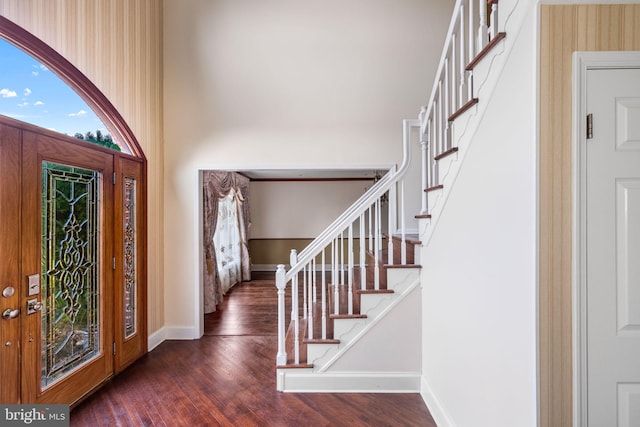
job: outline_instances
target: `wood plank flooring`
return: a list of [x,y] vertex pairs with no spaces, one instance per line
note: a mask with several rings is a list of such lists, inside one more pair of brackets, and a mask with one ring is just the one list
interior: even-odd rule
[[230,291],[215,313],[205,316],[205,337],[192,341],[166,341],[116,377],[74,409],[71,414],[71,426],[419,426],[432,427],[436,426],[419,394],[280,393],[275,390],[275,357],[277,349],[276,326],[276,289],[272,280],[257,280],[240,284]]

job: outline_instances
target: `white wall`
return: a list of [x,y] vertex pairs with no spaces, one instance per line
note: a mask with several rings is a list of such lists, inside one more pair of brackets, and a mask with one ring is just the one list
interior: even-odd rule
[[[423,394],[440,420],[439,425],[508,427],[537,425],[536,388],[536,172],[536,68],[536,5],[530,2],[519,9],[518,16],[525,16],[524,26],[508,26],[506,43],[515,44],[492,96],[480,93],[480,102],[489,106],[466,152],[463,163],[438,222],[422,254],[423,278],[423,357]],[[518,24],[515,15],[510,24]]]
[[416,118],[421,104],[426,102],[450,17],[453,0],[370,0],[301,2],[292,0],[164,0],[165,237],[165,290],[167,337],[197,337],[200,308],[197,303],[199,283],[198,169],[301,168],[333,168],[387,164],[401,161],[402,118]]

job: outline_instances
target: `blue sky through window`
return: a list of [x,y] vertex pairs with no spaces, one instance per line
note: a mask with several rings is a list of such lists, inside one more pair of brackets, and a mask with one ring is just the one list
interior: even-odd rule
[[85,134],[90,131],[94,134],[98,130],[105,135],[109,133],[102,122],[81,98],[64,82],[46,67],[33,58],[5,40],[0,39],[0,114],[9,117],[61,133],[73,136],[77,133]]

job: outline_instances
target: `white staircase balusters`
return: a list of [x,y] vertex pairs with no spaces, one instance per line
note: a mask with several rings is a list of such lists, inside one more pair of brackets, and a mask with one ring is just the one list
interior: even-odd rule
[[353,278],[354,264],[353,241],[353,223],[349,225],[348,230],[348,277],[347,288],[348,296],[347,300],[348,308],[348,314],[353,314]]
[[467,86],[466,65],[468,61],[466,55],[467,51],[465,48],[465,12],[464,3],[461,3],[459,11],[459,31],[460,35],[459,40],[460,45],[459,50],[460,57],[458,66],[460,75],[459,77],[458,100],[458,105],[461,107],[465,102],[465,98],[467,95]]
[[[438,82],[438,91],[437,114],[437,119],[438,131],[436,149],[435,154],[438,155],[444,151],[444,125],[445,127],[444,117],[445,111],[443,107],[443,95],[442,91],[443,81]],[[435,185],[440,184],[436,180]]]
[[[347,314],[356,315],[355,309],[354,272],[357,267],[361,274],[360,288],[367,289],[367,261],[374,260],[382,251],[383,246],[382,223],[382,197],[386,194],[386,200],[395,206],[396,212],[390,212],[390,218],[397,218],[399,214],[397,187],[403,179],[410,161],[410,153],[409,146],[410,132],[404,132],[406,141],[403,142],[403,162],[399,169],[393,168],[377,182],[318,237],[300,253],[292,249],[290,259],[291,267],[283,276],[281,268],[276,275],[278,289],[285,289],[287,283],[291,282],[291,315],[293,330],[294,364],[300,364],[300,342],[305,337],[300,336],[300,314],[307,319],[306,337],[314,340],[314,322],[321,321],[322,339],[327,339],[328,330],[327,323],[331,316],[327,316],[327,285],[325,270],[331,272],[331,284],[334,292],[332,314],[342,316],[340,300],[343,290],[346,299]],[[317,258],[321,259],[322,315],[314,314],[314,308],[317,304]],[[281,344],[286,338],[286,333],[278,333],[279,342],[277,362],[280,366],[287,360],[286,351],[281,349]],[[356,264],[354,226],[355,221],[359,221],[359,264]],[[380,267],[377,262],[372,261],[376,273],[375,288],[380,290]],[[299,302],[298,291],[299,274],[303,277],[303,299]],[[369,247],[372,253],[372,258],[366,257],[366,230],[368,226],[369,232]],[[282,319],[285,303],[279,300],[278,312]],[[331,265],[326,266],[325,250],[330,250]],[[419,127],[419,120],[407,120],[408,126]],[[392,219],[391,231],[398,227]],[[404,198],[400,196],[400,203],[404,203]],[[404,234],[404,222],[400,230]]]
[[327,321],[326,308],[327,299],[326,290],[327,282],[326,284],[325,263],[325,249],[323,249],[321,255],[321,267],[322,271],[321,292],[322,303],[321,310],[321,336],[323,340],[327,340]]
[[[408,259],[407,248],[404,177],[410,164],[411,127],[420,127],[421,163],[422,168],[421,183],[425,189],[442,188],[438,159],[455,151],[452,120],[479,101],[473,97],[473,67],[486,52],[489,41],[504,34],[498,32],[498,0],[488,0],[490,10],[487,16],[487,0],[457,0],[428,104],[420,111],[418,120],[403,121],[403,159],[399,169],[392,168],[304,249],[299,253],[291,251],[289,271],[280,263],[276,271],[276,285],[278,292],[278,350],[276,361],[280,367],[289,361],[286,351],[285,312],[286,285],[291,282],[291,316],[293,331],[294,364],[300,364],[300,316],[299,309],[303,310],[302,316],[307,318],[307,336],[314,340],[314,309],[317,304],[317,274],[321,275],[321,338],[327,341],[329,332],[328,323],[331,318],[327,312],[344,317],[346,313],[340,313],[341,305],[347,307],[348,315],[356,314],[354,304],[354,274],[357,268],[360,274],[360,290],[365,291],[370,284],[376,291],[381,289],[381,274],[386,274],[386,269],[381,269],[378,260],[383,248],[383,195],[388,205],[388,234],[387,247],[389,264],[394,264],[394,246],[400,243],[400,263],[406,265]],[[428,215],[431,208],[427,194],[423,192],[421,214]],[[359,256],[356,264],[354,226],[358,220]],[[303,278],[303,301],[299,302],[298,283],[300,273]],[[329,285],[333,286],[333,307],[327,307],[329,296]],[[327,266],[325,252],[330,249],[330,265]],[[394,242],[393,237],[399,232],[401,240]],[[346,304],[340,304],[341,295],[347,298]],[[317,272],[318,257],[321,263],[321,273]],[[326,279],[326,271],[330,272],[330,283]],[[372,256],[366,256],[367,247]]]
[[369,218],[368,225],[369,246],[369,251],[372,252],[373,250],[373,243],[372,224],[373,224],[372,219],[372,206],[369,206],[368,211],[368,220]]
[[308,266],[307,270],[308,276],[307,286],[304,287],[307,289],[307,298],[305,298],[305,309],[307,321],[307,330],[308,328],[307,336],[311,339],[313,339],[313,288],[312,269],[313,261],[311,261]]
[[278,264],[276,272],[276,280],[278,307],[278,350],[276,358],[276,362],[277,366],[283,366],[287,364],[287,355],[285,347],[286,328],[285,321],[285,295],[286,283],[285,278],[286,272],[284,264]]
[[366,245],[365,226],[365,215],[366,214],[362,213],[359,218],[359,227],[360,225],[359,234],[359,241],[360,245],[359,250],[360,251],[359,255],[360,263],[359,267],[360,271],[360,284],[361,290],[366,290],[366,256],[365,249]]
[[451,52],[451,59],[450,82],[449,88],[450,90],[450,111],[455,112],[462,104],[458,105],[458,98],[457,94],[458,88],[457,82],[458,74],[457,60],[460,59],[458,54],[456,50],[457,48],[459,36],[455,32],[452,37]]
[[[292,277],[292,309],[291,318],[293,322],[294,326],[294,364],[300,364],[299,344],[300,340],[299,335],[299,310],[298,306],[299,302],[298,283],[298,275],[296,272],[296,275]],[[297,253],[295,249],[292,249],[290,256],[290,261],[291,265],[297,265]],[[286,282],[286,273],[284,279]]]
[[[421,163],[427,180],[425,188],[434,188],[442,183],[437,158],[445,152],[451,153],[455,147],[453,139],[453,119],[479,101],[474,98],[473,73],[473,66],[481,56],[490,41],[499,35],[499,27],[498,0],[488,0],[490,9],[488,16],[487,0],[458,0],[456,4],[446,39],[430,98],[425,108],[426,112],[420,114],[421,128],[427,147],[421,152],[429,157]],[[428,214],[427,197],[423,197],[423,215]]]
[[394,255],[395,245],[393,237],[397,232],[398,212],[399,212],[397,196],[397,183],[391,186],[387,194],[388,206],[388,227],[387,250],[388,251],[387,264],[394,264]]
[[485,47],[488,42],[488,27],[486,19],[487,15],[487,5],[486,1],[479,1],[479,23],[477,43],[477,51],[479,52]]
[[318,299],[316,296],[316,259],[314,258],[311,262],[311,267],[309,275],[309,279],[311,282],[311,295],[310,302],[314,303],[318,301]]
[[379,290],[380,275],[378,258],[377,257],[380,252],[379,228],[380,216],[380,206],[379,199],[376,199],[374,206],[374,249],[373,253],[374,263],[374,289]]
[[338,250],[337,239],[334,239],[332,245],[334,253],[334,259],[333,263],[334,273],[332,283],[333,281],[333,286],[334,296],[333,300],[334,304],[334,308],[333,313],[338,315],[339,311],[339,297],[338,264],[337,259],[338,261]]
[[[449,148],[449,128],[450,122],[446,119],[450,114],[450,91],[449,89],[450,85],[449,72],[451,59],[450,58],[450,50],[449,54],[445,62],[445,74],[444,78],[442,98],[443,98],[443,109],[442,114],[444,135],[443,136],[443,141],[440,153],[446,152]],[[452,43],[455,39],[455,33],[452,36]]]
[[388,216],[387,253],[387,264],[393,264],[394,240],[392,237],[396,232],[397,212],[396,185],[392,185],[387,194],[388,196],[387,202],[388,204]]
[[[430,122],[426,122],[426,132],[420,132],[421,160],[421,184],[423,190],[429,187],[428,177],[429,175],[428,152],[428,137],[430,130]],[[428,212],[428,199],[426,191],[421,191],[421,209],[420,214],[425,216]],[[419,119],[422,122],[426,113],[426,108],[422,107],[420,114]]]
[[307,266],[304,266],[302,272],[303,284],[302,289],[303,287],[303,318],[307,319],[307,311],[308,313],[307,306]]
[[[469,17],[468,21],[469,27],[469,38],[467,43],[469,52],[468,57],[468,61],[471,61],[474,57],[476,53],[476,47],[475,36],[476,32],[475,25],[476,17],[474,5],[475,2],[472,0],[468,1],[469,7]],[[469,100],[471,97],[469,95]]]
[[339,266],[340,272],[340,285],[344,285],[345,281],[345,267],[344,269],[345,261],[345,255],[344,236],[344,232],[343,230],[340,234],[339,248],[340,250],[340,262]]
[[497,0],[492,0],[489,2],[491,7],[490,12],[490,23],[489,21],[490,26],[488,30],[489,36],[491,40],[498,34],[498,4]]

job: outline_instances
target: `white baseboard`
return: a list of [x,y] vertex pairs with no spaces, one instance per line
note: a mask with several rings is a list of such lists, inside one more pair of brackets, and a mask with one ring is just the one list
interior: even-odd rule
[[428,408],[430,413],[438,427],[455,427],[455,425],[447,415],[444,409],[429,387],[424,375],[421,379],[420,394]]
[[193,327],[166,327],[166,326],[153,333],[148,338],[148,351],[151,351],[166,340],[191,340],[200,338]]
[[166,337],[166,329],[164,327],[160,328],[160,329],[148,336],[148,351],[150,352],[163,342],[165,341]]
[[[252,264],[251,266],[251,270],[252,272],[256,271],[261,272],[273,272],[275,278],[275,273],[277,269],[277,265],[275,264]],[[285,264],[286,268],[290,268],[288,264]]]
[[296,368],[292,369],[281,368],[277,370],[277,376],[278,390],[286,392],[307,392],[356,393],[418,393],[420,389],[420,373],[412,373],[344,372],[332,372],[314,373],[313,371]]
[[194,327],[165,327],[166,333],[166,340],[188,340],[199,339],[200,335],[196,331]]

